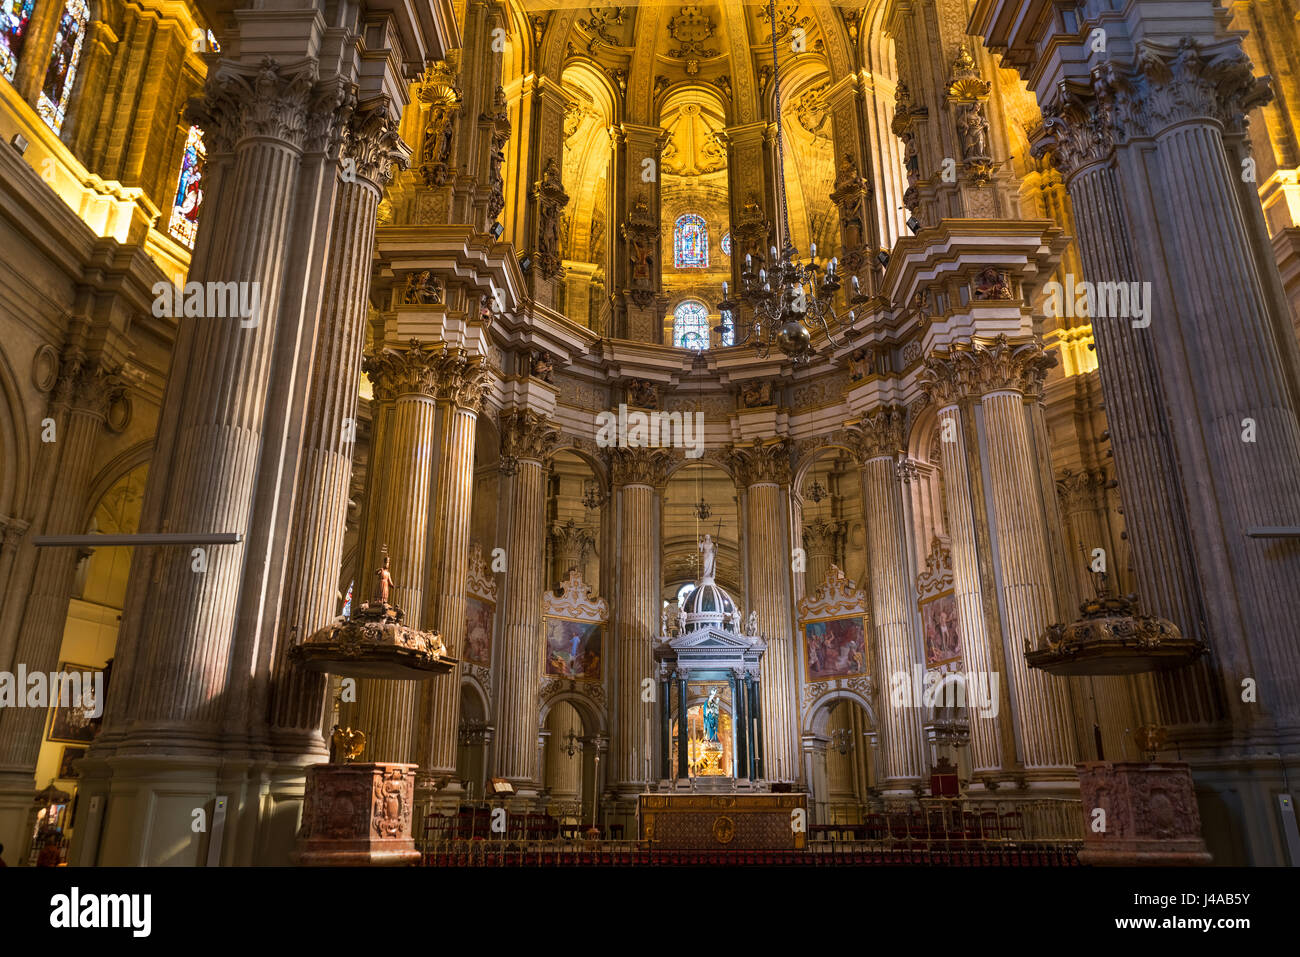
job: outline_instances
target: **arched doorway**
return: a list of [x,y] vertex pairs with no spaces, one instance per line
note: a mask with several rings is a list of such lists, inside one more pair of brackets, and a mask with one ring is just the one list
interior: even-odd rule
[[584,830],[603,814],[597,798],[603,774],[601,763],[604,741],[598,719],[580,699],[560,698],[551,702],[544,712],[540,731],[541,747],[542,790],[546,812],[570,832]]
[[827,701],[816,713],[812,730],[804,734],[805,771],[810,789],[810,811],[815,824],[861,824],[875,796],[877,755],[875,750],[878,740],[875,724],[870,713],[855,697],[838,697]]
[[470,803],[484,794],[485,774],[487,763],[487,749],[490,736],[490,729],[484,699],[472,682],[463,681],[460,690],[460,715],[456,775],[466,790],[466,796]]

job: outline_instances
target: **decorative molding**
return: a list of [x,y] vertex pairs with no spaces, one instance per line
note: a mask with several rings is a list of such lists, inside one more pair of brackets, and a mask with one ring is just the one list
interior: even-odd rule
[[525,459],[541,463],[559,442],[559,433],[545,416],[528,409],[503,412],[500,421],[500,470],[503,474],[512,475],[517,471],[518,460]]
[[602,598],[594,598],[591,594],[591,587],[585,583],[580,570],[574,568],[561,583],[559,595],[549,589],[544,592],[542,612],[544,616],[562,618],[595,623],[603,623],[608,621],[609,614],[607,601]]
[[1045,351],[1037,341],[1031,340],[1012,344],[1005,335],[999,335],[990,345],[974,344],[968,348],[944,352],[938,351],[927,357],[919,381],[926,394],[941,405],[949,405],[968,397],[976,398],[992,392],[1007,390],[1018,391],[1031,398],[1040,398],[1047,373],[1058,361],[1054,354]]
[[824,578],[810,594],[798,602],[798,610],[801,621],[806,621],[840,617],[853,614],[868,616],[868,595],[835,564],[831,564]]
[[926,568],[919,573],[916,580],[916,587],[919,599],[923,599],[941,594],[953,589],[953,573],[951,551],[942,539],[936,536],[931,539],[929,552],[926,558]]

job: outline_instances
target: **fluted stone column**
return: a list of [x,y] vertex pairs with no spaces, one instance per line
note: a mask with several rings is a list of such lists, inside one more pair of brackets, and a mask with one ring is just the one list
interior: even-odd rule
[[[481,360],[452,352],[444,355],[438,366],[438,402],[440,422],[438,468],[433,514],[430,587],[426,603],[425,627],[440,632],[449,655],[459,659],[463,652],[466,612],[465,587],[468,566],[476,431],[478,414],[491,379]],[[455,774],[460,705],[460,667],[453,674],[422,683],[416,754],[422,769],[421,781]]]
[[798,719],[795,679],[792,592],[792,558],[789,521],[790,441],[784,438],[747,447],[729,447],[729,458],[739,486],[743,489],[747,583],[746,594],[759,619],[759,631],[768,645],[760,664],[760,751],[765,779],[792,783],[800,776]]
[[[981,475],[989,508],[990,545],[1006,669],[1003,679],[1009,684],[1020,762],[1027,770],[1072,775],[1077,756],[1066,683],[1029,667],[1024,658],[1026,647],[1036,647],[1046,626],[1056,619],[1058,607],[1045,522],[1045,495],[1055,496],[1055,489],[1043,489],[1029,416],[1042,414],[1037,405],[1046,371],[1056,361],[1035,343],[1011,344],[1001,335],[993,344],[953,353],[947,376],[961,382],[973,400],[978,397],[977,422],[983,457]],[[934,369],[941,360],[930,359]]]
[[[45,415],[54,422],[54,441],[40,444],[37,485],[47,490],[46,511],[40,518],[42,534],[80,534],[90,495],[96,448],[110,400],[124,388],[120,379],[75,347],[65,351],[60,375]],[[5,612],[23,626],[15,632],[12,651],[0,659],[0,669],[14,673],[23,665],[29,673],[51,673],[57,669],[78,560],[78,549],[46,547],[36,550],[34,570],[25,603]],[[25,828],[37,785],[34,776],[47,710],[31,707],[0,707],[0,842],[19,855],[26,844]],[[5,552],[12,551],[7,534]]]
[[[988,621],[998,621],[990,589],[985,588],[979,549],[987,549],[987,524],[977,539],[976,515],[984,515],[977,445],[967,441],[974,433],[973,418],[958,404],[964,393],[953,368],[927,360],[925,384],[931,398],[939,407],[938,418],[954,582],[954,595],[962,638],[963,666],[969,672],[1006,676],[1005,653],[1001,643],[991,641]],[[969,710],[972,773],[991,772],[1016,766],[1015,740],[1005,679],[1000,681],[998,715],[985,717],[977,710]]]
[[617,498],[618,539],[615,544],[618,572],[615,582],[614,609],[614,636],[617,664],[616,737],[610,777],[612,788],[624,793],[638,793],[646,782],[645,758],[653,751],[653,738],[647,739],[647,721],[654,704],[641,700],[642,681],[655,675],[653,644],[660,625],[659,548],[656,508],[656,486],[661,483],[666,466],[666,454],[661,449],[611,449],[611,479]]
[[913,669],[925,662],[914,620],[915,588],[908,570],[908,551],[911,547],[904,511],[902,485],[895,460],[904,443],[906,414],[900,407],[886,407],[867,417],[854,435],[856,457],[861,467],[868,564],[871,589],[871,621],[875,637],[877,681],[886,700],[881,717],[885,744],[882,783],[887,788],[902,788],[920,780],[926,769],[921,724],[922,702],[910,700],[905,704],[896,703],[891,690],[901,680],[911,690]]
[[[358,175],[339,181],[334,210],[336,228],[327,259],[325,297],[317,329],[317,340],[306,414],[303,458],[295,496],[283,612],[271,680],[271,727],[275,747],[285,761],[295,764],[326,758],[328,749],[321,735],[327,688],[326,676],[290,665],[287,654],[291,647],[331,621],[339,611],[337,599],[357,427],[358,383],[363,361],[371,255],[378,202],[395,165],[405,165],[407,151],[396,133],[396,123],[381,103],[356,112],[343,130],[342,157]],[[358,604],[369,597],[367,578],[358,581]]]
[[539,769],[535,766],[539,713],[538,690],[542,646],[541,593],[543,588],[546,491],[545,459],[559,437],[546,418],[531,410],[515,410],[503,416],[501,424],[501,472],[507,478],[508,514],[503,540],[506,550],[506,570],[501,604],[500,653],[494,655],[495,748],[492,775],[509,779],[517,789],[534,790]]
[[[431,473],[434,454],[438,368],[442,357],[413,340],[404,350],[384,350],[366,359],[364,366],[381,404],[393,402],[392,421],[384,436],[385,446],[372,449],[369,473],[371,490],[384,486],[377,494],[382,509],[370,515],[380,552],[371,558],[368,576],[358,583],[359,597],[373,594],[376,570],[382,566],[385,545],[394,586],[388,601],[404,610],[404,623],[411,627],[424,628],[427,544],[430,524]],[[358,682],[357,726],[367,734],[366,757],[372,761],[418,763],[415,748],[417,682],[365,679]]]

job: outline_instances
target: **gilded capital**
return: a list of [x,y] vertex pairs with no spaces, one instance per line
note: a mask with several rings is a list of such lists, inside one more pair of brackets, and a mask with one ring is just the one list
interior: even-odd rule
[[804,548],[810,555],[825,555],[834,558],[839,554],[838,546],[846,528],[843,522],[824,522],[818,521],[804,526],[802,535]]
[[437,399],[450,402],[459,408],[477,413],[481,410],[483,402],[492,385],[492,373],[480,357],[466,355],[457,351],[450,351],[442,354],[435,364],[436,388]]
[[381,189],[392,179],[394,167],[406,170],[412,150],[402,139],[398,130],[398,123],[391,114],[386,99],[379,98],[360,106],[353,112],[344,126],[341,153],[345,176],[351,171],[357,177],[366,179]]
[[380,402],[392,402],[400,395],[415,394],[436,398],[439,381],[438,368],[445,360],[445,353],[426,351],[418,339],[411,339],[407,347],[403,349],[385,349],[364,359],[362,369],[371,380],[376,400]]
[[257,66],[224,59],[209,73],[202,95],[192,100],[184,113],[186,121],[203,128],[211,151],[218,153],[231,152],[243,138],[256,136],[281,140],[294,148],[303,149],[308,135],[308,114],[315,90],[317,76],[315,64],[292,69],[286,68],[274,59],[267,57]]

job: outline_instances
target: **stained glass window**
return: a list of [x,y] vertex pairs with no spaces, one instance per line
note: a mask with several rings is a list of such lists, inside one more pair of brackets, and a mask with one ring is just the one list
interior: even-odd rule
[[723,235],[719,244],[724,255],[730,256],[732,251],[731,239],[729,231]]
[[6,79],[13,80],[26,36],[30,18],[34,8],[35,0],[0,0],[0,70]]
[[77,64],[89,17],[89,11],[86,0],[67,0],[56,33],[43,87],[38,100],[38,111],[47,124],[57,133],[61,130],[74,82]]
[[689,300],[681,303],[674,312],[673,331],[673,343],[674,347],[701,350],[708,348],[709,340],[708,311],[706,305],[697,301]]
[[720,324],[723,330],[720,335],[722,346],[731,346],[735,344],[735,321],[733,313],[729,309],[722,312],[722,320]]
[[176,192],[171,212],[169,232],[187,246],[193,248],[198,225],[198,218],[203,197],[202,181],[205,152],[201,130],[195,126],[191,126],[188,133]]
[[677,219],[674,232],[675,268],[707,268],[709,264],[708,259],[708,243],[706,222],[701,216],[694,214],[685,214]]

